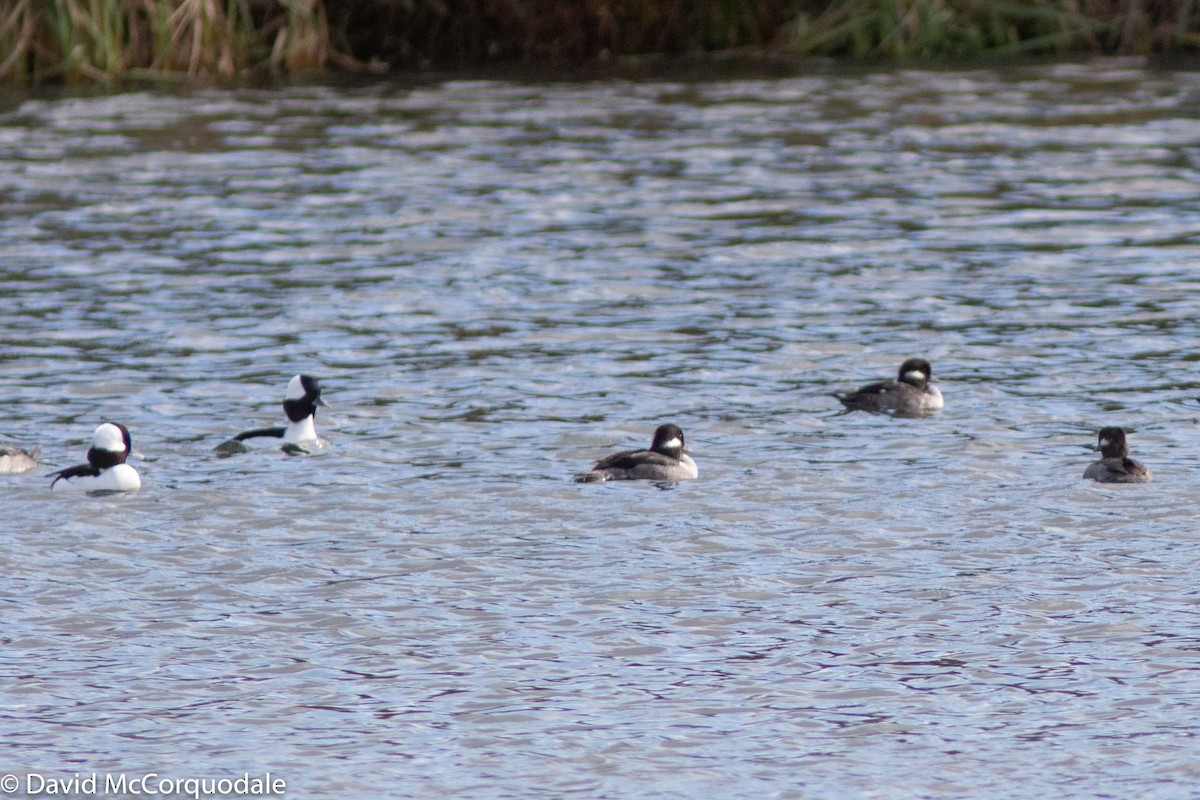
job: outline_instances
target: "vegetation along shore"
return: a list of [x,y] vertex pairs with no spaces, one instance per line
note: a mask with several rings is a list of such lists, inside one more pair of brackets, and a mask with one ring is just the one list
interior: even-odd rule
[[1149,54],[1195,51],[1200,45],[1200,3],[1185,0],[697,0],[0,0],[0,81],[16,86],[146,78],[228,82],[261,73],[336,69],[381,72],[392,68],[457,67],[504,64],[593,63],[651,54],[693,56],[733,51],[792,58],[819,56],[923,62],[1108,53]]

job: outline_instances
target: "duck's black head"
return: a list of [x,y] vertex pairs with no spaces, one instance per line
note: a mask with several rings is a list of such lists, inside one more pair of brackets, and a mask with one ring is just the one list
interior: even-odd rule
[[657,427],[651,447],[652,451],[674,458],[679,458],[683,451],[685,443],[683,431],[675,424],[665,424]]
[[329,405],[321,398],[321,389],[318,379],[305,375],[297,375],[290,380],[283,404],[284,411],[290,422],[298,422],[315,415],[316,407]]
[[898,382],[906,383],[924,390],[932,376],[932,369],[929,361],[922,358],[909,358],[901,365],[898,375]]
[[1127,443],[1125,431],[1119,427],[1104,427],[1098,433],[1098,448],[1104,458],[1125,458],[1129,453],[1129,447]]

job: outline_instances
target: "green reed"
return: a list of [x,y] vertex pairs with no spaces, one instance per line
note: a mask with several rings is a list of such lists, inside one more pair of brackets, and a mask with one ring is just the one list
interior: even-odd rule
[[170,77],[229,80],[252,69],[310,68],[324,66],[328,32],[321,0],[0,0],[0,80],[24,83],[106,81],[124,77]]
[[1111,53],[1144,54],[1196,47],[1200,42],[1196,32],[1200,20],[1193,0],[1054,0],[1050,2],[1012,0],[997,2],[986,0],[838,0],[816,11],[801,12],[782,35],[788,49],[796,54],[926,60],[975,58],[993,56],[1060,55],[1079,53]]

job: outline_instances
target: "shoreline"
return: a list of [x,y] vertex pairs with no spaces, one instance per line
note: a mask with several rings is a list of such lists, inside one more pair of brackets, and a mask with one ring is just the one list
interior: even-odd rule
[[0,0],[0,86],[27,88],[60,85],[240,85],[316,76],[356,75],[393,77],[434,73],[549,74],[592,80],[654,71],[775,70],[790,74],[824,64],[851,69],[994,67],[1014,63],[1074,61],[1102,56],[1134,56],[1185,70],[1200,67],[1200,9],[1167,1],[1146,9],[1141,2],[1094,0],[1083,14],[1068,3],[1019,2],[982,6],[969,0],[839,0],[824,2],[769,0],[696,0],[613,0],[599,9],[589,5],[565,7],[551,0],[516,0],[505,5],[476,0],[457,15],[427,0],[400,3],[318,0],[284,5],[281,0],[247,0],[191,17],[185,0],[149,0],[133,9],[119,0],[64,0],[56,5]]

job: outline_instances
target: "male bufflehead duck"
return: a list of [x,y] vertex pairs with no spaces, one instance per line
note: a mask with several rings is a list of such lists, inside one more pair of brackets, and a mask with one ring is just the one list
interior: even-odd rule
[[1097,450],[1101,452],[1102,458],[1088,466],[1083,477],[1105,483],[1138,483],[1151,481],[1151,470],[1143,464],[1128,457],[1129,451],[1125,431],[1118,427],[1106,427],[1099,430]]
[[850,410],[861,410],[882,413],[892,413],[899,416],[924,416],[943,408],[944,401],[941,392],[929,383],[932,376],[931,365],[926,359],[910,358],[901,365],[897,379],[868,384],[850,393],[835,396]]
[[642,479],[660,481],[674,481],[698,478],[698,469],[694,461],[684,450],[684,436],[682,430],[674,424],[664,424],[657,428],[650,449],[618,453],[600,460],[590,471],[576,476],[577,482],[594,482],[610,480],[625,480]]
[[36,468],[41,449],[40,445],[27,450],[13,446],[0,446],[0,474],[15,474],[27,472]]
[[129,492],[139,490],[142,484],[138,472],[125,461],[132,450],[130,433],[124,425],[113,423],[103,423],[95,430],[92,447],[87,452],[88,463],[71,467],[52,473],[51,489],[55,491],[68,490],[94,492]]
[[315,427],[315,415],[317,406],[329,406],[321,396],[321,389],[318,379],[305,375],[296,375],[289,382],[283,403],[283,409],[289,421],[288,426],[257,429],[243,432],[218,446],[216,450],[219,455],[230,455],[248,450],[242,442],[250,438],[269,437],[282,439],[284,449],[290,452],[307,452],[305,445],[317,444],[318,448],[328,443],[318,437]]

